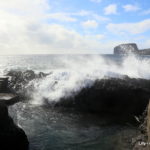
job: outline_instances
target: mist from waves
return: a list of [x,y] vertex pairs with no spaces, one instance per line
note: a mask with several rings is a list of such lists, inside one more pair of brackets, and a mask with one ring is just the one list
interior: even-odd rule
[[[127,56],[105,55],[107,56],[95,55],[78,55],[74,56],[70,55],[61,55],[55,56],[51,55],[49,56],[36,56],[24,57],[23,62],[22,60],[23,56],[22,56],[15,60],[15,65],[7,67],[7,71],[2,72],[5,73],[12,69],[17,71],[20,70],[25,70],[30,69],[38,73],[41,71],[48,74],[46,77],[38,79],[36,78],[32,80],[25,85],[24,85],[27,91],[30,96],[32,104],[41,105],[43,104],[45,99],[50,103],[56,102],[60,100],[61,98],[71,96],[79,92],[83,88],[92,86],[95,80],[105,78],[111,77],[122,78],[122,75],[126,75],[133,78],[139,78],[150,79],[150,72],[149,68],[150,64],[150,57],[134,56],[136,55]],[[31,88],[32,86],[32,90],[30,90]],[[14,63],[13,62],[8,63]],[[20,63],[17,62],[20,61]]]
[[76,60],[61,60],[61,62],[65,64],[68,68],[64,69],[53,70],[52,73],[45,78],[37,81],[38,80],[32,80],[28,85],[34,87],[34,92],[30,93],[32,96],[32,103],[35,104],[41,104],[45,101],[42,100],[45,99],[50,103],[59,101],[62,98],[71,96],[77,93],[83,88],[92,86],[92,85],[96,79],[101,79],[105,77],[118,77],[116,78],[123,77],[120,75],[128,75],[129,77],[138,78],[144,78],[149,79],[150,77],[150,73],[149,68],[150,64],[150,60],[145,59],[143,60],[134,56],[126,57],[128,58],[123,58],[123,62],[109,61],[107,62],[104,58],[95,56],[90,58],[82,57],[80,57]]
[[[52,108],[43,106],[44,101],[46,98],[49,103],[57,102],[63,97],[75,94],[85,87],[91,86],[95,80],[110,77],[122,78],[122,75],[128,75],[129,77],[150,79],[150,72],[149,68],[150,64],[150,57],[144,57],[130,56],[126,57],[122,56],[108,55],[103,56],[91,55],[66,56],[62,55],[58,56],[51,55],[47,56],[43,55],[37,56],[11,56],[3,58],[5,61],[0,60],[0,66],[1,74],[7,74],[11,69],[16,77],[16,82],[14,82],[14,87],[19,83],[19,89],[27,89],[25,90],[30,96],[30,102],[20,102],[10,107],[9,106],[9,111],[16,124],[23,128],[29,138],[31,150],[36,150],[41,149],[46,150],[50,148],[53,150],[61,149],[62,150],[66,149],[74,150],[78,149],[81,150],[114,149],[118,149],[122,150],[131,149],[131,139],[139,134],[138,129],[127,122],[119,124],[119,119],[111,116],[107,118],[103,118],[92,114],[76,112],[69,110],[65,112],[58,109],[60,108]],[[39,76],[40,72],[46,73],[44,76]]]

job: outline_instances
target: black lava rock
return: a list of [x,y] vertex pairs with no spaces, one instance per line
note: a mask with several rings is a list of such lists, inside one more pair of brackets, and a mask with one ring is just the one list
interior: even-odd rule
[[8,114],[8,109],[6,105],[2,103],[0,103],[0,150],[28,150],[29,143],[27,137],[25,133],[22,129],[15,125],[12,119]]
[[60,106],[73,107],[79,110],[84,111],[96,113],[105,113],[121,115],[135,115],[142,114],[142,113],[145,109],[149,101],[150,97],[150,80],[142,79],[138,79],[126,77],[122,78],[110,78],[98,80],[96,80],[92,86],[84,88],[79,92],[74,94],[73,96],[61,99],[61,101],[56,104],[56,106]]

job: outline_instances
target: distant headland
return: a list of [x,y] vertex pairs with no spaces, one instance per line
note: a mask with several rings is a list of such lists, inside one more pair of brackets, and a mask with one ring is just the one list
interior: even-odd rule
[[114,54],[120,54],[118,55],[127,54],[133,54],[146,55],[150,55],[150,48],[148,49],[143,49],[139,50],[137,46],[137,44],[133,43],[129,43],[125,44],[121,44],[115,47],[114,50]]

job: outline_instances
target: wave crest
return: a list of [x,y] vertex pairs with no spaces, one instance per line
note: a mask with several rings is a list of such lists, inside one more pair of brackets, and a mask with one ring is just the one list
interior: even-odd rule
[[[150,71],[149,69],[150,63],[149,59],[132,56],[125,57],[119,58],[121,61],[118,60],[114,61],[114,59],[119,59],[117,57],[112,59],[105,59],[99,56],[91,56],[89,57],[79,57],[75,59],[61,59],[62,64],[67,67],[59,69],[54,69],[49,71],[49,73],[44,73],[42,72],[36,73],[32,70],[20,71],[14,70],[8,71],[7,75],[11,76],[10,88],[14,89],[18,93],[24,96],[25,98],[30,99],[33,104],[43,104],[46,100],[48,104],[54,103],[58,103],[60,100],[69,98],[74,97],[80,93],[84,89],[88,89],[92,87],[95,83],[95,81],[100,80],[114,78],[119,79],[123,79],[127,76],[131,78],[137,78],[150,79]],[[132,80],[125,80],[130,84],[132,83]],[[116,81],[117,84],[121,84],[120,83]],[[142,82],[139,83],[142,84]]]

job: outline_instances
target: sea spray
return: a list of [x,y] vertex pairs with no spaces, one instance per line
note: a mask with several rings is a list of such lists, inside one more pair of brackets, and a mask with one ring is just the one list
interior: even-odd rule
[[[20,78],[16,78],[16,80],[20,80],[19,82],[21,86],[20,90],[21,89],[25,89],[25,93],[30,97],[32,103],[37,104],[44,104],[45,100],[49,103],[58,102],[61,98],[73,96],[79,92],[83,88],[92,86],[95,80],[99,80],[105,78],[113,77],[118,78],[122,78],[122,75],[126,75],[132,78],[139,78],[150,79],[150,72],[149,68],[150,64],[150,60],[146,57],[146,58],[138,56],[133,55],[129,56],[106,56],[92,55],[64,56],[62,55],[54,59],[56,64],[62,66],[54,69],[53,69],[47,65],[44,72],[49,72],[44,76],[38,77],[38,75],[35,75],[31,72],[33,76],[34,77],[29,79],[26,77],[31,75],[24,75],[26,71],[21,71],[20,75],[24,76],[23,78],[24,82]],[[47,64],[54,63],[51,59]],[[32,68],[34,72],[34,67]],[[16,73],[18,72],[20,71],[16,71]],[[19,83],[18,82],[13,84]],[[39,73],[34,73],[37,74]]]
[[[110,55],[100,56],[89,56],[85,55],[81,56],[60,56],[54,59],[52,58],[56,56],[49,56],[31,57],[19,56],[27,61],[20,61],[11,67],[10,65],[7,69],[7,64],[4,65],[8,72],[13,69],[14,74],[11,75],[12,78],[17,76],[11,86],[17,92],[19,88],[23,95],[27,95],[27,99],[30,99],[30,102],[42,105],[46,101],[50,103],[60,102],[61,98],[68,95],[75,95],[78,99],[80,96],[80,101],[77,101],[77,105],[83,104],[82,106],[88,110],[89,113],[96,109],[100,111],[99,103],[93,102],[93,97],[90,98],[88,94],[94,95],[91,91],[94,82],[98,80],[104,83],[97,86],[103,90],[102,92],[95,91],[95,96],[97,93],[103,96],[103,92],[106,93],[106,99],[113,96],[112,103],[117,98],[110,93],[115,87],[120,91],[115,93],[118,95],[116,103],[111,111],[117,110],[115,106],[119,108],[118,110],[124,112],[126,116],[132,109],[136,110],[137,106],[136,101],[137,103],[137,97],[142,104],[141,98],[147,99],[144,92],[142,96],[142,89],[140,88],[143,83],[148,83],[147,81],[143,82],[144,81],[139,82],[140,78],[144,78],[149,79],[149,58],[144,57],[140,58],[132,56],[127,57]],[[115,123],[121,119],[126,120],[122,116],[112,121],[112,117],[104,118],[105,125],[103,122],[103,118],[95,118],[93,114],[90,121],[90,117],[83,114],[78,111],[76,116],[74,115],[76,112],[71,113],[57,112],[57,108],[51,110],[50,107],[36,106],[29,103],[23,103],[21,102],[14,105],[12,109],[16,111],[18,123],[20,125],[25,129],[30,141],[31,149],[46,149],[50,147],[53,149],[87,149],[87,147],[90,149],[109,149],[113,148],[118,149],[125,147],[124,149],[130,149],[126,145],[131,146],[129,143],[133,136],[133,130],[136,135],[135,128],[130,129],[132,125],[126,126],[126,130],[121,129],[125,127],[117,127],[121,124]],[[127,87],[128,91],[122,94],[120,86],[118,86],[123,81],[123,87]],[[62,91],[57,98],[55,95],[56,101],[53,97],[52,93],[58,91]],[[30,71],[34,71],[35,77],[29,80],[28,75],[33,73]],[[109,108],[105,111],[109,112],[112,107],[112,104],[107,107],[102,107],[105,105],[101,105],[101,108]],[[80,95],[84,89],[87,91],[81,98]],[[39,77],[39,72],[47,73],[45,75]],[[137,79],[129,79],[127,76],[136,78]],[[115,78],[113,84],[112,83],[111,77]],[[107,85],[104,79],[110,83]],[[128,106],[126,105],[126,100],[128,100]],[[133,83],[136,80],[137,86]],[[141,108],[141,103],[137,105]],[[108,87],[110,87],[108,93],[107,91]],[[129,94],[133,94],[134,98]],[[18,58],[15,58],[16,63]],[[138,88],[136,93],[136,86]],[[81,114],[83,117],[79,118]],[[112,122],[113,126],[109,124]],[[105,85],[102,88],[101,85]],[[123,80],[125,78],[128,80]]]
[[65,59],[61,61],[63,62],[68,69],[66,71],[65,69],[59,70],[54,70],[52,74],[43,79],[38,82],[31,83],[34,85],[34,92],[32,93],[33,99],[33,103],[39,104],[43,103],[43,99],[47,99],[49,103],[58,101],[62,98],[65,97],[69,97],[74,94],[76,94],[83,88],[92,86],[95,80],[100,79],[107,77],[115,77],[119,78],[123,75],[128,75],[129,77],[138,78],[144,78],[149,79],[150,77],[150,71],[148,71],[148,68],[150,64],[150,61],[140,59],[139,57],[133,56],[124,57],[122,62],[119,63],[119,65],[112,61],[113,62],[108,62],[103,58],[99,56],[93,56],[90,58],[86,57],[88,58],[81,56],[83,57],[80,57],[76,60],[69,60]]

